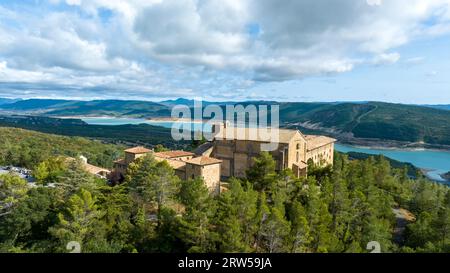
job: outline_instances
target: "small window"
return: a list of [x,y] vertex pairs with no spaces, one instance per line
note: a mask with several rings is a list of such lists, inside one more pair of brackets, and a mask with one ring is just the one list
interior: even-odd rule
[[300,150],[301,146],[300,143],[297,143],[297,150]]

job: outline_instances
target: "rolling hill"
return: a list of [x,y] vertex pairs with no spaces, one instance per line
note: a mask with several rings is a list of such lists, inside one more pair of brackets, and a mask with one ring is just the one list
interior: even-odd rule
[[100,116],[104,115],[117,116],[132,116],[139,117],[146,116],[151,117],[166,116],[170,116],[170,110],[167,106],[157,103],[146,101],[107,100],[82,101],[62,100],[33,99],[15,102],[10,104],[0,105],[0,110],[21,112],[44,113],[51,116],[72,116],[85,115]]
[[[450,145],[450,111],[424,106],[386,103],[379,102],[337,103],[272,102],[262,101],[238,102],[242,105],[278,104],[280,108],[280,122],[283,127],[299,128],[306,133],[326,133],[339,139],[348,138],[383,140],[430,144],[435,145]],[[148,101],[105,100],[87,101],[53,100],[23,100],[8,104],[0,105],[0,110],[17,112],[21,114],[25,113],[42,114],[48,116],[100,116],[105,115],[147,118],[152,117],[169,117],[173,106],[179,104],[184,104],[191,108],[194,101],[185,99],[170,100],[157,103]],[[204,107],[213,102],[203,102]],[[217,103],[225,108],[224,103]]]
[[86,156],[91,164],[109,168],[113,167],[113,160],[117,159],[123,155],[123,150],[125,146],[104,143],[100,141],[77,137],[60,136],[52,134],[48,134],[16,128],[6,128],[0,126],[0,165],[11,165],[30,168],[34,168],[41,162],[52,156],[56,156],[63,155],[72,157],[76,157],[81,155]]
[[10,127],[19,128],[52,134],[67,136],[78,136],[98,139],[113,143],[123,143],[131,145],[142,145],[151,146],[159,144],[176,149],[186,149],[190,142],[186,141],[181,141],[177,142],[172,139],[171,134],[171,129],[144,124],[136,125],[120,125],[116,126],[100,125],[90,125],[78,119],[63,119],[39,116],[0,116],[0,127]]
[[450,112],[450,105],[447,105],[443,104],[441,105],[423,105],[425,106],[437,109],[445,110],[449,110]]
[[0,98],[0,105],[10,104],[15,102],[19,100],[17,99],[12,99],[4,98]]
[[395,104],[376,102],[369,102],[365,104],[357,104],[347,103],[317,106],[310,110],[300,114],[298,110],[286,110],[287,108],[280,110],[280,119],[287,124],[299,125],[307,128],[332,129],[338,133],[349,133],[358,138],[365,138],[389,140],[415,142],[423,142],[433,144],[437,144],[450,145],[450,112],[448,111],[418,106]]

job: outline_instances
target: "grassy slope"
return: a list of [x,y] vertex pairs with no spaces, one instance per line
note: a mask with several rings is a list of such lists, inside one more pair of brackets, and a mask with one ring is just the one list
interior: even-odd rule
[[173,148],[181,148],[187,142],[173,142],[171,135],[171,130],[166,128],[144,124],[140,125],[124,125],[116,126],[94,125],[89,125],[78,119],[61,119],[42,117],[26,117],[22,116],[18,117],[0,117],[0,126],[20,128],[61,135],[72,136],[80,136],[107,140],[110,142],[121,142],[150,145],[162,144],[165,146]]
[[122,156],[124,146],[120,145],[106,144],[101,142],[80,137],[71,137],[48,134],[16,128],[10,128],[0,127],[0,165],[10,165],[22,166],[32,168],[38,163],[51,156],[59,155],[74,156],[83,155],[87,157],[90,163],[108,168],[112,167],[113,160]]

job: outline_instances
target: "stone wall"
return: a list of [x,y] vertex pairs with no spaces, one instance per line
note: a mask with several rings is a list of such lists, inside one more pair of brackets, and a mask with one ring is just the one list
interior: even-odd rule
[[217,164],[205,165],[204,166],[191,164],[186,164],[185,173],[186,180],[190,179],[194,179],[197,177],[202,177],[206,185],[211,192],[218,193],[220,189],[220,172],[221,164]]
[[315,164],[320,166],[331,165],[333,164],[334,156],[334,143],[330,143],[312,150],[308,151],[307,156],[308,160],[311,159],[314,163]]

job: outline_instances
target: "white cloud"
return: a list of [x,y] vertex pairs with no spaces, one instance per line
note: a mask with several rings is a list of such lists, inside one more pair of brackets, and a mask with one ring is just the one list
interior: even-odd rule
[[[190,90],[196,92],[207,90],[222,90],[226,85],[227,91],[240,90],[242,81],[255,84],[259,81],[284,81],[312,76],[347,72],[362,64],[384,65],[398,62],[400,58],[397,48],[422,37],[448,34],[450,30],[450,0],[403,0],[381,1],[352,0],[342,1],[316,0],[292,1],[264,0],[151,0],[133,0],[129,1],[109,0],[49,0],[49,5],[43,14],[27,9],[20,11],[0,5],[0,62],[4,63],[2,81],[23,80],[71,85],[131,88],[144,92],[179,90]],[[256,34],[249,32],[249,25],[258,29]],[[59,5],[69,5],[63,9],[52,9]]]
[[430,71],[427,73],[426,74],[427,77],[433,77],[438,75],[439,73],[438,72],[433,70],[434,71]]
[[383,53],[378,55],[374,57],[373,62],[375,65],[392,64],[398,62],[400,59],[400,54],[396,52],[394,53]]

